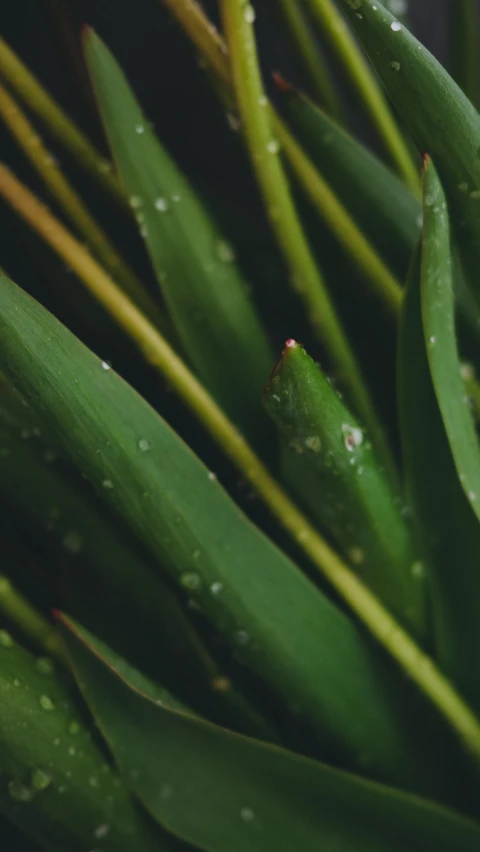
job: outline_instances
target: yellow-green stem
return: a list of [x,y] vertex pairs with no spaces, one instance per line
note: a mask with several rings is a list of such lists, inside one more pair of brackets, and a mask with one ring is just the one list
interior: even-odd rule
[[332,0],[306,0],[314,16],[325,33],[343,64],[360,96],[383,143],[398,171],[407,185],[418,195],[420,190],[419,174],[381,88],[345,20]]
[[121,206],[128,207],[128,199],[112,169],[111,163],[101,155],[75,124],[64,112],[4,40],[0,37],[0,74],[12,89],[42,121],[54,138],[58,140],[92,176]]
[[395,468],[383,430],[351,346],[339,320],[303,231],[279,154],[280,146],[271,121],[271,116],[260,73],[252,24],[244,0],[221,0],[221,9],[228,46],[234,85],[244,135],[267,215],[278,244],[289,267],[293,284],[303,300],[310,320],[328,354],[337,376],[343,387],[348,388],[353,403],[382,459],[393,476]]
[[299,57],[302,63],[312,96],[316,101],[324,106],[326,110],[340,122],[345,123],[345,117],[334,85],[331,80],[329,71],[319,51],[307,18],[300,5],[299,0],[280,0],[281,9],[292,39],[295,44]]
[[282,489],[212,398],[146,317],[140,312],[88,253],[38,200],[4,166],[0,164],[0,194],[65,261],[136,343],[149,361],[169,382],[177,394],[192,411],[237,468],[256,490],[279,523],[283,526],[371,632],[450,723],[466,746],[480,762],[480,722],[446,677],[324,540]]
[[11,583],[6,577],[0,575],[0,611],[30,639],[40,648],[48,654],[56,658],[63,663],[67,662],[61,638],[55,629],[23,596]]
[[4,87],[0,83],[0,119],[4,122],[27,157],[59,205],[88,245],[105,267],[139,307],[161,327],[164,320],[158,307],[149,295],[133,271],[119,254],[102,229],[91,215],[78,194],[73,188],[63,174],[58,164],[45,147],[41,138],[20,108]]

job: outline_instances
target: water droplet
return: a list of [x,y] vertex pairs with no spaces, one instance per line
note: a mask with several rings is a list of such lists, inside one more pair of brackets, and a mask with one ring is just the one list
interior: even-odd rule
[[31,781],[32,785],[35,790],[42,791],[48,788],[52,781],[52,776],[47,773],[41,769],[36,768],[32,772]]
[[175,193],[171,195],[171,198],[172,202],[177,203],[179,203],[181,200],[181,195],[177,193]]
[[208,474],[208,479],[211,481],[215,481],[217,480],[217,476],[214,472],[210,471]]
[[218,581],[211,583],[210,590],[213,595],[217,595],[222,591],[224,587],[222,583]]
[[38,657],[35,664],[37,671],[46,676],[52,676],[55,669],[53,661],[49,658],[45,657]]
[[99,787],[99,783],[97,778],[95,776],[91,776],[89,779],[89,785],[93,788],[97,788]]
[[137,124],[135,127],[135,131],[138,135],[142,135],[145,131],[145,128],[143,124]]
[[254,8],[250,5],[247,5],[244,11],[244,18],[246,22],[250,24],[254,23],[256,16]]
[[429,339],[429,344],[432,346],[434,346],[436,342],[436,338],[435,336],[431,336]]
[[160,796],[163,801],[166,801],[170,799],[173,793],[173,788],[168,784],[163,784],[161,787],[160,792]]
[[154,206],[157,211],[162,212],[166,212],[168,209],[168,203],[166,199],[161,197],[158,197],[154,202]]
[[141,438],[138,442],[138,446],[141,452],[146,452],[150,450],[152,446],[151,442],[147,439],[145,438]]
[[72,757],[75,757],[76,755],[76,750],[74,746],[69,746],[68,751],[68,755]]
[[54,704],[48,695],[41,695],[39,701],[41,708],[46,711],[50,711],[54,710]]
[[254,818],[255,815],[253,809],[249,807],[243,807],[240,812],[240,815],[243,822],[248,823],[252,822]]
[[268,100],[266,96],[265,95],[261,95],[258,99],[258,105],[262,107],[264,107],[268,104]]
[[310,436],[305,439],[305,446],[313,452],[315,453],[319,453],[321,449],[321,440],[319,436]]
[[231,688],[232,684],[229,678],[222,676],[217,676],[212,680],[212,685],[213,689],[217,692],[224,693],[228,692]]
[[272,154],[276,154],[279,152],[280,148],[279,142],[275,139],[273,139],[268,142],[267,147],[267,151]]
[[401,22],[395,21],[391,23],[391,30],[395,32],[397,32],[401,30],[402,28]]
[[63,538],[63,545],[66,551],[72,554],[78,554],[82,550],[83,544],[83,537],[77,532],[72,530],[67,532]]
[[105,479],[104,481],[103,479],[102,486],[106,489],[110,489],[110,490],[114,488],[114,486],[111,480],[107,479]]
[[101,365],[103,370],[108,371],[111,369],[111,365],[110,362],[106,361],[102,361],[102,363]]
[[421,561],[417,561],[412,564],[411,568],[411,572],[413,577],[418,580],[423,580],[425,576],[425,569],[423,564]]
[[391,69],[396,72],[398,72],[401,70],[401,66],[400,62],[396,61],[392,61],[390,64]]
[[349,452],[351,452],[356,448],[360,446],[363,442],[363,434],[362,430],[356,427],[353,427],[347,424],[342,424],[342,433],[344,438],[344,442],[346,447]]
[[17,781],[11,780],[8,785],[8,790],[10,797],[16,801],[23,802],[30,802],[33,798],[34,794],[31,788],[24,785]]
[[19,687],[21,686],[21,682],[18,678],[14,678],[13,683],[14,687],[18,688]]
[[106,823],[100,825],[94,830],[94,834],[95,838],[100,839],[104,838],[109,834],[110,830],[110,825]]
[[233,263],[235,260],[235,253],[233,248],[227,241],[221,240],[216,243],[216,247],[215,249],[217,257],[224,263]]
[[187,572],[181,576],[180,581],[183,587],[188,589],[192,591],[198,590],[201,584],[201,579],[199,575],[191,572]]
[[0,647],[7,649],[13,647],[14,641],[11,636],[8,632],[2,629],[0,632]]
[[365,559],[365,554],[363,550],[358,546],[354,546],[348,550],[348,556],[352,564],[358,566],[364,563]]

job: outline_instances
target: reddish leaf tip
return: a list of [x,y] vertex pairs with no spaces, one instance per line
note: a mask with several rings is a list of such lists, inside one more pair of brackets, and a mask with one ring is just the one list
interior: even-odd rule
[[275,84],[279,91],[284,93],[289,92],[293,90],[293,86],[284,78],[280,72],[273,72],[272,77]]

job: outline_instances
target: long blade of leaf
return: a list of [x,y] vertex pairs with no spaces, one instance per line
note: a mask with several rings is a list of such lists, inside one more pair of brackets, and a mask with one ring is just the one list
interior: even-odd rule
[[440,64],[382,5],[371,0],[362,0],[361,20],[348,0],[342,0],[354,27],[404,124],[421,152],[428,151],[435,163],[447,195],[458,242],[461,248],[471,286],[479,300],[478,271],[480,263],[480,117],[469,100]]
[[424,171],[424,216],[422,266],[422,310],[424,331],[428,345],[428,358],[434,388],[460,481],[476,515],[480,519],[480,450],[474,423],[465,393],[455,329],[454,296],[452,273],[450,226],[446,199],[434,165],[430,157],[426,157]]
[[400,421],[407,485],[407,495],[428,571],[428,582],[433,591],[432,612],[437,652],[443,666],[478,707],[480,695],[477,673],[471,662],[472,649],[480,643],[478,611],[479,590],[478,557],[480,545],[480,526],[459,480],[443,424],[431,378],[421,312],[421,258],[419,253],[413,264],[402,315],[399,352],[399,401]]
[[264,852],[298,848],[305,852],[334,848],[347,852],[395,852],[431,849],[448,852],[453,848],[474,852],[480,842],[480,827],[430,803],[362,780],[286,751],[234,735],[194,717],[178,712],[166,695],[160,703],[145,688],[133,684],[121,661],[85,630],[64,617],[63,632],[80,685],[124,777],[154,817],[170,831],[210,852]]
[[261,391],[273,363],[273,357],[265,332],[260,323],[232,248],[166,150],[155,137],[116,61],[97,35],[90,30],[85,38],[85,51],[97,98],[118,171],[135,210],[158,279],[183,346],[198,375],[233,419],[249,433],[255,435],[263,419],[260,404]]
[[66,685],[45,659],[37,662],[4,631],[0,631],[0,758],[2,769],[0,789],[0,811],[48,852],[84,852],[103,842],[111,852],[163,852],[174,848],[168,837],[159,830],[155,831],[139,814],[120,779],[105,760],[104,752],[93,739],[91,730],[87,728],[71,695],[71,687]]
[[[1,366],[34,407],[41,413],[76,464],[131,527],[177,583],[199,605],[207,618],[222,632],[256,676],[265,681],[288,708],[294,693],[313,734],[355,763],[366,751],[381,776],[414,776],[412,783],[421,784],[417,758],[406,743],[405,731],[385,687],[385,672],[350,621],[307,580],[292,562],[242,516],[217,482],[160,417],[112,371],[103,370],[100,361],[80,344],[63,326],[13,284],[3,279],[1,290]],[[152,450],[143,454],[138,442],[148,441]],[[341,667],[351,673],[347,679],[337,679]]]
[[337,395],[317,365],[295,341],[289,340],[272,375],[264,395],[264,403],[286,441],[290,460],[290,482],[298,499],[306,505],[314,519],[333,537],[346,558],[361,575],[366,583],[417,636],[424,637],[426,630],[424,585],[416,578],[415,552],[411,534],[401,513],[398,496],[393,491],[373,452],[371,444],[354,417]]

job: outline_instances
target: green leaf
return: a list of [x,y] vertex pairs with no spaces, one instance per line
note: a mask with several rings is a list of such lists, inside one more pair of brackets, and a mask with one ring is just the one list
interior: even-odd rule
[[[137,534],[156,559],[227,639],[254,674],[265,682],[289,709],[294,701],[317,739],[352,763],[363,763],[367,754],[371,771],[387,778],[405,779],[416,788],[423,785],[421,758],[429,740],[424,731],[419,754],[411,748],[411,724],[404,719],[396,700],[391,700],[388,686],[389,676],[373,649],[346,617],[318,591],[299,569],[245,518],[208,471],[159,416],[113,371],[108,369],[46,311],[6,278],[0,283],[0,366],[29,402],[45,417],[60,443],[76,464]],[[138,441],[147,441],[152,449],[142,453]],[[348,677],[339,677],[339,672],[348,672]]]
[[313,517],[336,541],[350,563],[361,575],[365,582],[416,634],[424,637],[426,632],[425,589],[416,577],[415,551],[410,531],[401,513],[399,497],[393,491],[373,452],[372,447],[356,419],[346,407],[316,364],[298,344],[291,340],[287,344],[264,394],[265,406],[286,440],[291,457],[289,464],[292,475],[289,480],[297,497],[305,503]]
[[94,740],[71,696],[71,689],[65,685],[46,660],[36,661],[3,631],[0,635],[0,762],[2,773],[0,779],[0,811],[48,852],[82,852],[98,847],[107,852],[158,852],[174,848],[169,839],[151,828],[140,816],[121,781],[106,760],[104,753]]
[[277,75],[275,79],[281,96],[280,104],[296,134],[322,175],[326,176],[332,189],[371,243],[396,275],[403,278],[407,270],[411,255],[419,235],[421,207],[419,202],[399,179],[374,155],[304,95]]
[[128,193],[163,293],[183,346],[198,375],[236,423],[255,436],[262,421],[260,395],[274,359],[264,331],[257,316],[233,249],[169,154],[155,136],[123,74],[116,61],[97,35],[89,30],[85,40],[86,59],[93,79],[97,99],[118,171]]
[[303,851],[334,848],[346,852],[419,852],[458,849],[475,852],[480,842],[480,827],[430,803],[363,780],[292,753],[235,735],[177,710],[165,695],[162,701],[132,682],[119,659],[87,632],[65,618],[63,632],[79,683],[125,779],[154,817],[175,834],[209,852],[265,852],[297,848]]
[[[119,530],[101,502],[85,483],[80,483],[61,457],[57,447],[42,436],[38,418],[4,387],[0,392],[0,493],[25,516],[30,527],[47,534],[64,556],[54,560],[63,564],[61,586],[70,610],[100,636],[120,650],[128,659],[155,679],[159,679],[198,710],[227,726],[231,725],[245,733],[268,739],[276,739],[269,727],[230,683],[230,689],[220,690],[215,687],[225,682],[223,673],[204,647],[174,594],[156,569],[155,563],[127,530]],[[125,623],[135,625],[135,629],[125,631]]]
[[424,218],[422,264],[422,309],[424,332],[426,338],[429,364],[434,388],[460,481],[476,515],[480,519],[480,452],[477,435],[463,383],[455,329],[454,296],[450,242],[450,226],[446,200],[437,172],[430,158],[426,156],[424,172]]
[[382,5],[371,0],[342,0],[353,25],[407,130],[421,152],[428,151],[435,163],[447,194],[458,241],[462,251],[466,271],[478,300],[480,296],[478,270],[480,261],[480,117],[471,103],[441,65]]
[[[413,265],[403,310],[399,346],[399,375],[398,382],[400,422],[408,500],[428,571],[428,581],[432,591],[432,614],[437,654],[445,670],[475,705],[480,707],[480,683],[471,657],[472,649],[478,647],[480,640],[480,622],[478,616],[478,602],[480,595],[480,582],[478,570],[478,554],[480,550],[480,527],[458,477],[433,386],[429,363],[430,348],[426,343],[421,311],[421,275],[430,274],[432,268],[424,262],[419,252]],[[425,211],[428,219],[432,216],[432,209],[428,204]],[[430,242],[432,224],[430,220],[426,227]],[[430,289],[432,283],[423,280],[422,289]],[[448,302],[443,301],[443,311],[450,313]],[[436,250],[442,252],[443,248],[439,240]],[[438,220],[438,214],[434,214],[434,227]]]

